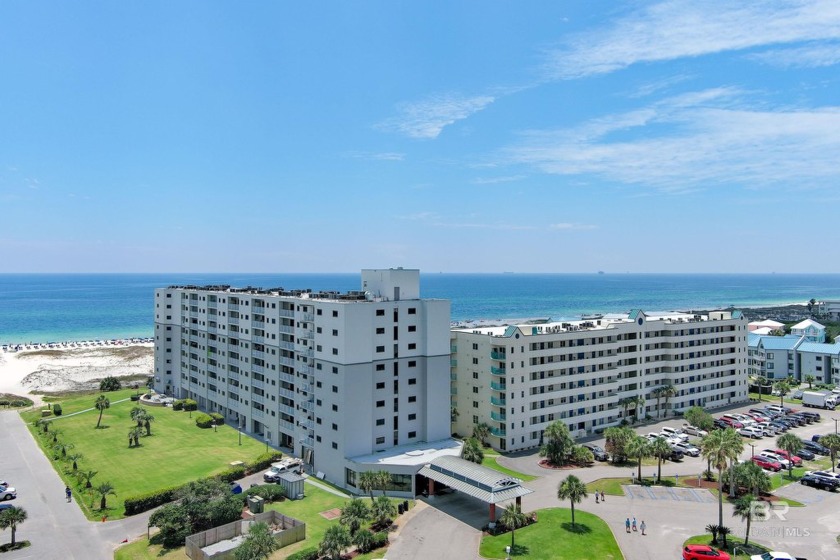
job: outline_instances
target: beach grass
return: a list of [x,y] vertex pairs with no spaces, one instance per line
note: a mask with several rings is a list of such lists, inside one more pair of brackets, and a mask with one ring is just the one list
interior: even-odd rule
[[[328,527],[338,522],[338,518],[328,519],[321,513],[342,508],[352,498],[344,498],[307,483],[305,490],[305,497],[301,500],[287,500],[266,505],[266,510],[272,509],[304,522],[306,526],[306,539],[283,548],[268,558],[280,559],[300,550],[317,546]],[[175,560],[186,560],[185,547],[167,550],[156,544],[150,544],[148,539],[144,538],[119,548],[115,551],[115,560],[152,560],[156,559]],[[355,559],[382,558],[384,549],[379,549],[365,555],[354,556]],[[359,497],[365,501],[369,505],[371,500],[367,497]],[[396,504],[403,499],[391,499]],[[414,501],[409,501],[411,508]]]
[[[550,508],[537,511],[538,522],[515,531],[515,543],[510,555],[512,559],[521,558],[535,560],[545,560],[561,558],[597,558],[605,560],[619,560],[624,558],[607,523],[593,514],[575,510],[575,527],[571,523],[571,510],[563,508]],[[485,558],[506,558],[506,547],[511,545],[511,534],[507,532],[496,536],[486,536],[481,540],[480,555]]]
[[[57,441],[75,446],[67,453],[80,453],[84,456],[78,460],[78,469],[98,471],[91,484],[95,487],[104,482],[112,483],[116,496],[107,496],[107,510],[99,510],[99,496],[83,489],[73,475],[71,463],[63,459],[53,460],[54,467],[66,484],[76,489],[75,497],[88,518],[96,521],[105,515],[110,519],[124,518],[124,500],[129,497],[178,485],[222,472],[234,461],[252,461],[266,450],[265,443],[243,435],[239,446],[239,432],[230,426],[219,426],[217,430],[198,428],[189,413],[165,407],[145,407],[155,418],[151,425],[152,436],[140,437],[140,446],[128,448],[128,432],[135,424],[130,418],[130,410],[139,403],[127,399],[136,391],[129,389],[105,394],[112,405],[103,413],[101,427],[96,429],[99,412],[92,408],[98,393],[61,400],[63,415],[51,418],[50,430],[61,430]],[[40,410],[21,413],[46,456],[52,460],[57,455],[53,448],[53,436],[43,434],[33,423],[40,417]]]

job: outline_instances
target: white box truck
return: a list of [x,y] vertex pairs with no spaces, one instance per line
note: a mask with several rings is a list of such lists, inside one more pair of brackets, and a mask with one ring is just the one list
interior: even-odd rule
[[802,402],[803,406],[826,409],[835,409],[837,402],[837,395],[830,392],[804,391],[803,393]]

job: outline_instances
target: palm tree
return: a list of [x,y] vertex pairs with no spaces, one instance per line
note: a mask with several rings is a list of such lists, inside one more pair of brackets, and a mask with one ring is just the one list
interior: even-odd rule
[[136,427],[131,428],[128,435],[129,437],[129,446],[130,448],[133,440],[134,446],[139,446],[139,440],[142,433],[142,428],[134,426]]
[[644,413],[644,407],[646,402],[644,397],[640,395],[635,397],[636,416],[637,420],[640,416],[640,408],[642,413]]
[[482,422],[482,423],[477,424],[473,427],[472,436],[481,442],[482,445],[485,445],[485,440],[489,437],[490,433],[490,426],[486,423]]
[[588,496],[586,486],[580,479],[573,475],[569,475],[562,481],[558,484],[557,495],[558,499],[563,500],[570,499],[572,527],[575,528],[575,511],[574,507],[576,503],[579,503]]
[[66,443],[60,442],[53,444],[53,448],[56,454],[60,453],[62,457],[66,458],[68,450],[71,450],[76,446],[72,443]]
[[666,385],[663,390],[665,414],[667,418],[667,413],[670,399],[677,396],[678,392],[676,388],[672,385]]
[[98,474],[98,471],[92,470],[88,470],[86,471],[77,471],[77,477],[80,482],[84,481],[84,488],[92,488],[92,478]]
[[353,544],[355,544],[360,552],[365,553],[369,552],[372,549],[374,541],[374,535],[369,529],[361,529],[355,533],[352,539]]
[[705,527],[705,530],[712,534],[713,539],[712,544],[717,544],[717,538],[719,527],[719,525],[714,524],[710,524]]
[[650,455],[650,446],[647,439],[639,435],[635,435],[628,443],[626,448],[628,456],[632,457],[638,461],[638,479],[641,483],[641,467],[643,458]]
[[808,374],[804,376],[805,383],[807,381],[809,390],[812,389],[813,382],[816,380],[815,376],[811,374]]
[[334,560],[339,560],[342,552],[346,548],[352,543],[349,531],[343,526],[339,524],[329,526],[324,533],[324,536],[318,547],[318,552],[319,556],[326,556]]
[[49,427],[50,421],[43,418],[36,420],[34,424],[37,428],[42,428],[42,433],[46,434],[47,433],[49,432]]
[[389,525],[391,521],[397,514],[397,509],[393,502],[388,497],[383,495],[384,496],[377,496],[372,503],[371,512],[371,516],[374,520],[376,524],[383,528]]
[[628,409],[634,401],[632,397],[626,397],[618,400],[618,405],[623,407],[624,411],[623,412],[623,418],[626,419],[628,415]]
[[605,449],[610,455],[612,463],[620,462],[626,458],[626,446],[629,441],[636,433],[628,427],[620,427],[614,426],[606,429],[604,433],[605,437]]
[[51,432],[52,436],[52,440],[54,444],[58,441],[58,437],[64,434],[64,430],[59,429],[55,429]]
[[837,452],[840,452],[840,435],[836,434],[829,434],[819,439],[819,443],[828,449],[830,454],[832,466],[832,473],[835,469]]
[[662,461],[671,456],[672,452],[671,446],[664,437],[656,437],[650,444],[650,454],[657,459],[658,465],[657,482],[661,482],[661,469]]
[[468,461],[478,464],[482,464],[484,457],[484,453],[480,443],[474,436],[466,440],[462,449],[462,458]]
[[146,436],[151,436],[151,423],[155,420],[154,416],[146,412],[143,423],[146,431]]
[[803,445],[802,440],[792,433],[787,433],[778,437],[776,442],[779,448],[787,452],[789,456],[788,466],[789,478],[793,479],[792,471],[793,467],[793,456],[801,450]]
[[348,527],[351,536],[355,534],[361,526],[370,516],[370,510],[363,500],[357,499],[351,499],[341,511],[339,522]]
[[100,428],[101,421],[104,410],[110,407],[110,402],[108,398],[104,395],[99,395],[95,402],[95,408],[99,411],[99,415],[96,427],[97,429]]
[[755,496],[759,496],[763,493],[768,492],[771,488],[771,481],[767,473],[760,467],[752,462],[746,462],[736,467],[737,472],[736,477],[738,483],[748,489],[748,492]]
[[569,429],[565,422],[558,420],[551,423],[544,431],[544,442],[540,450],[540,456],[546,457],[551,464],[556,465],[562,465],[566,464],[575,444],[573,439],[570,434]]
[[656,399],[657,418],[661,418],[661,413],[660,402],[663,396],[664,386],[659,386],[651,391],[651,396]]
[[95,492],[100,495],[100,510],[105,510],[107,506],[106,500],[108,495],[116,496],[113,485],[109,482],[104,482],[95,488]]
[[515,530],[526,525],[528,520],[526,515],[521,510],[520,506],[514,503],[512,503],[505,508],[499,521],[507,528],[511,530],[511,541],[510,548],[513,549],[515,545]]
[[72,469],[74,472],[77,471],[78,467],[77,462],[79,459],[83,458],[83,454],[77,452],[71,454],[67,456],[67,460],[72,461]]
[[386,492],[387,488],[391,483],[391,474],[387,471],[381,470],[376,472],[377,482],[377,487],[382,491],[382,495],[386,497]]
[[264,522],[258,522],[251,525],[249,532],[244,542],[235,550],[235,560],[266,560],[272,553],[280,548],[279,542],[274,538],[268,525]]
[[4,530],[10,527],[11,531],[11,541],[10,546],[14,548],[16,541],[16,530],[18,525],[26,521],[28,516],[25,509],[18,507],[11,507],[0,512],[0,529]]
[[718,529],[718,533],[721,537],[722,541],[721,548],[726,549],[727,545],[726,536],[731,533],[731,529],[725,526],[720,526]]
[[778,381],[773,384],[773,388],[780,393],[780,404],[783,408],[784,404],[784,397],[790,389],[790,387],[787,379],[785,380]]
[[368,470],[359,474],[358,481],[358,486],[361,491],[369,493],[371,501],[373,501],[373,490],[378,486],[377,475],[375,471]]
[[768,381],[766,377],[762,376],[758,376],[756,379],[756,382],[758,386],[759,390],[759,402],[763,401],[763,390],[764,386],[766,386]]
[[138,427],[142,427],[143,423],[143,418],[146,413],[146,411],[143,407],[139,406],[134,406],[130,411],[130,418],[135,422],[136,422]]
[[[723,430],[715,430],[704,437],[701,443],[701,451],[703,456],[717,469],[718,475],[719,526],[723,526],[723,471],[727,466],[730,460],[738,457],[743,449],[743,441],[734,429],[728,428]],[[730,488],[735,487],[731,483]]]

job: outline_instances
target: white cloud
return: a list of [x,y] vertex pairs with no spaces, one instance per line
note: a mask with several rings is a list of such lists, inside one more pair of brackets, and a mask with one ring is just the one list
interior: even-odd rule
[[347,152],[344,156],[351,158],[378,161],[403,161],[405,158],[405,154],[397,152]]
[[693,0],[666,0],[620,17],[609,26],[576,35],[562,47],[550,53],[546,69],[549,77],[567,79],[612,72],[639,63],[663,61],[776,44],[840,38],[840,3],[835,0],[764,0],[748,2],[727,0],[697,2]]
[[585,230],[590,230],[597,229],[598,226],[591,224],[562,223],[561,223],[550,224],[549,229],[556,230],[574,231]]
[[486,177],[475,178],[471,181],[473,184],[482,185],[486,185],[513,182],[521,180],[525,178],[525,175],[512,175],[510,176]]
[[811,68],[831,66],[840,63],[840,43],[806,45],[802,47],[775,49],[749,55],[748,58],[767,64],[784,68],[792,68],[796,67]]
[[[531,134],[521,144],[507,150],[511,161],[530,165],[546,173],[572,176],[590,174],[622,183],[648,185],[670,193],[685,193],[722,185],[739,185],[758,188],[764,186],[819,187],[834,183],[840,171],[840,107],[794,110],[760,110],[738,106],[735,102],[736,90],[723,88],[685,95],[660,102],[644,109],[592,121],[572,130]],[[615,140],[610,133],[623,132]]]
[[398,105],[398,115],[381,123],[378,127],[385,130],[394,131],[412,138],[427,139],[435,139],[445,127],[466,118],[490,105],[496,99],[492,96],[484,95],[468,97],[458,94],[441,94],[416,102]]

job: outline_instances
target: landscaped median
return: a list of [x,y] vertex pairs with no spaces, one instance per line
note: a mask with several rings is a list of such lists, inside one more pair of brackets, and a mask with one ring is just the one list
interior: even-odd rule
[[525,482],[531,481],[537,478],[537,477],[509,469],[499,464],[497,460],[500,455],[498,454],[485,451],[481,465],[490,468],[499,472],[519,479]]
[[[687,545],[696,544],[709,545],[719,550],[723,550],[730,554],[731,560],[749,560],[751,555],[758,555],[771,550],[768,548],[757,544],[750,540],[748,546],[744,548],[744,539],[730,535],[726,536],[727,546],[724,548],[720,546],[722,538],[719,535],[718,542],[714,542],[711,534],[705,534],[692,537],[688,539],[683,543],[683,548]],[[733,553],[737,550],[738,554]],[[679,554],[678,552],[675,557]]]
[[[601,560],[620,560],[624,558],[614,537],[607,523],[595,515],[575,509],[575,526],[571,522],[571,510],[563,508],[550,508],[536,511],[538,521],[515,531],[514,542],[510,558],[526,557],[530,560],[553,560],[559,558],[579,559],[588,558],[597,558]],[[496,536],[483,536],[480,547],[480,555],[485,558],[506,558],[506,547],[511,545],[511,534],[507,532]]]
[[[240,437],[238,431],[228,426],[218,426],[216,430],[199,428],[189,412],[163,407],[143,407],[153,418],[150,423],[152,435],[146,435],[145,428],[137,439],[138,444],[129,446],[129,437],[138,424],[131,417],[131,410],[139,405],[129,397],[137,391],[131,389],[104,393],[93,393],[60,399],[63,415],[51,418],[45,434],[42,426],[33,424],[42,418],[40,409],[22,413],[36,440],[65,483],[76,490],[74,495],[89,519],[118,519],[125,516],[125,499],[183,485],[190,481],[221,474],[230,469],[231,462],[254,463],[266,450],[265,444],[246,436]],[[99,396],[105,396],[110,403],[102,412],[100,427],[96,428],[100,412],[94,405]],[[105,493],[106,509],[100,509],[102,492],[96,491],[108,482],[114,493]],[[77,473],[90,474],[90,489],[83,478],[77,477]],[[77,469],[73,469],[74,455]]]

